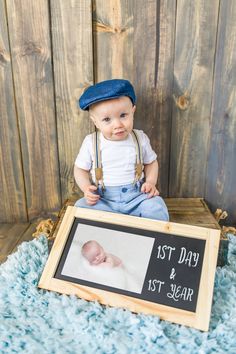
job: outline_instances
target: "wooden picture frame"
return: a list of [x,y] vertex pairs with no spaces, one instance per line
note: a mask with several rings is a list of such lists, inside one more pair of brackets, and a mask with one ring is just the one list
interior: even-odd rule
[[[156,314],[162,319],[207,331],[209,326],[215,274],[220,236],[220,230],[154,220],[88,209],[68,206],[64,216],[39,283],[38,287],[66,294],[74,294],[87,300],[96,300],[102,304],[126,308],[137,313]],[[84,250],[84,244],[93,239],[101,245],[106,255],[103,261],[99,260],[100,264],[90,264],[91,260],[80,250]]]

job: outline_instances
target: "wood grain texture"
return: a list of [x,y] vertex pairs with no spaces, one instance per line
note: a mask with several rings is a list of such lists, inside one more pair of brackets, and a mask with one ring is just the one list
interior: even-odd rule
[[8,224],[2,223],[4,224],[0,224],[0,263],[4,262],[9,254],[13,251],[24,233],[29,227],[29,224],[25,223],[13,224]]
[[211,130],[208,165],[206,183],[206,199],[214,211],[217,207],[228,211],[229,216],[225,222],[229,224],[236,223],[236,138],[236,44],[236,2],[232,0],[221,1],[217,44],[213,95],[211,120]]
[[84,136],[95,129],[88,119],[88,114],[81,111],[76,107],[76,102],[85,87],[97,81],[120,77],[128,79],[134,84],[137,96],[137,109],[135,113],[135,128],[144,130],[150,138],[153,149],[157,152],[160,168],[158,186],[163,197],[205,197],[213,212],[218,207],[225,209],[229,214],[226,224],[236,224],[236,178],[235,105],[236,61],[235,34],[236,13],[234,0],[221,1],[217,0],[149,0],[145,1],[125,0],[82,0],[78,1],[48,0],[33,1],[27,0],[0,0],[0,153],[0,222],[25,221],[40,217],[49,217],[61,208],[61,200],[78,195],[73,176],[73,165]]
[[34,240],[32,234],[35,232],[38,222],[35,222],[28,225],[28,226],[21,235],[17,241],[13,249],[12,248],[12,252],[16,252],[18,247],[22,242],[26,242]]
[[172,95],[173,73],[174,40],[175,30],[175,16],[176,0],[163,0],[158,1],[150,0],[144,2],[138,1],[134,1],[134,61],[133,65],[134,75],[134,80],[137,96],[137,108],[135,121],[136,127],[145,131],[151,140],[151,145],[158,155],[159,169],[159,181],[158,186],[163,197],[168,195],[169,164],[171,124],[171,109]]
[[198,226],[215,229],[221,229],[217,221],[211,213],[208,207],[202,198],[165,198],[165,202],[167,206],[169,213],[171,222],[179,223]]
[[115,0],[111,1],[93,0],[93,25],[94,47],[94,68],[95,82],[115,78],[121,78],[128,79],[132,81],[133,77],[133,8],[134,0]]
[[60,190],[58,160],[57,143],[54,102],[50,36],[49,30],[48,3],[46,0],[36,1],[38,2],[27,0],[23,1],[11,0],[6,0],[7,8],[10,39],[12,54],[13,72],[17,109],[19,121],[23,163],[28,212],[30,220],[46,213],[51,214],[60,207]]
[[66,199],[78,190],[75,185],[73,174],[73,168],[75,159],[79,151],[80,146],[85,136],[92,131],[93,126],[88,117],[88,113],[81,110],[77,107],[77,101],[86,87],[93,84],[93,55],[92,32],[92,23],[91,2],[87,0],[77,1],[70,0],[66,1],[62,0],[51,0],[51,7],[52,38],[53,50],[53,56],[57,118],[58,140],[60,167],[60,173],[62,200]]
[[204,183],[206,176],[207,156],[208,144],[210,132],[210,113],[212,90],[214,62],[218,14],[219,0],[206,1],[204,0],[190,1],[186,0],[177,1],[176,28],[174,70],[174,82],[173,93],[175,102],[173,104],[170,166],[169,197],[189,197],[204,196]]
[[24,180],[22,168],[19,135],[17,124],[17,116],[15,106],[14,91],[13,86],[10,51],[7,29],[7,23],[5,7],[5,2],[0,0],[0,196],[0,218],[1,222],[6,222],[27,221],[26,200],[24,186]]

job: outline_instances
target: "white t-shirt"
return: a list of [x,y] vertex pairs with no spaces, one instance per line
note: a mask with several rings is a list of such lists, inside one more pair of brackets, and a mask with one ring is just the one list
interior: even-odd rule
[[[103,181],[106,186],[120,186],[133,183],[135,175],[136,153],[136,147],[133,138],[130,133],[126,140],[116,141],[107,140],[101,133],[100,136],[100,143],[101,159],[103,174]],[[92,134],[85,137],[78,155],[75,161],[75,165],[80,168],[91,172],[93,181],[95,182],[94,159],[94,151]],[[157,157],[156,153],[152,150],[149,139],[145,133],[140,130],[136,130],[138,134],[142,150],[143,161],[144,165],[153,162]]]

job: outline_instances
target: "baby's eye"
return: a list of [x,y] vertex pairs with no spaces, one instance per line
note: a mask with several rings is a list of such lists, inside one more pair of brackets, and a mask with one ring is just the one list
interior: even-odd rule
[[123,113],[119,116],[122,118],[126,117],[127,113]]
[[105,117],[102,121],[107,123],[110,122],[111,119],[109,117]]

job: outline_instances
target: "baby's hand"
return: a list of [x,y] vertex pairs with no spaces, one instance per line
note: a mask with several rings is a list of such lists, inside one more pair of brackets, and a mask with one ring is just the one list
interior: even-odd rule
[[148,198],[150,198],[154,196],[158,196],[159,195],[159,191],[157,189],[155,185],[147,182],[146,182],[142,185],[141,190],[141,192],[145,193],[149,193]]
[[89,185],[86,189],[84,193],[84,196],[88,205],[95,205],[98,201],[100,197],[99,195],[94,193],[97,189],[97,187],[93,185]]

